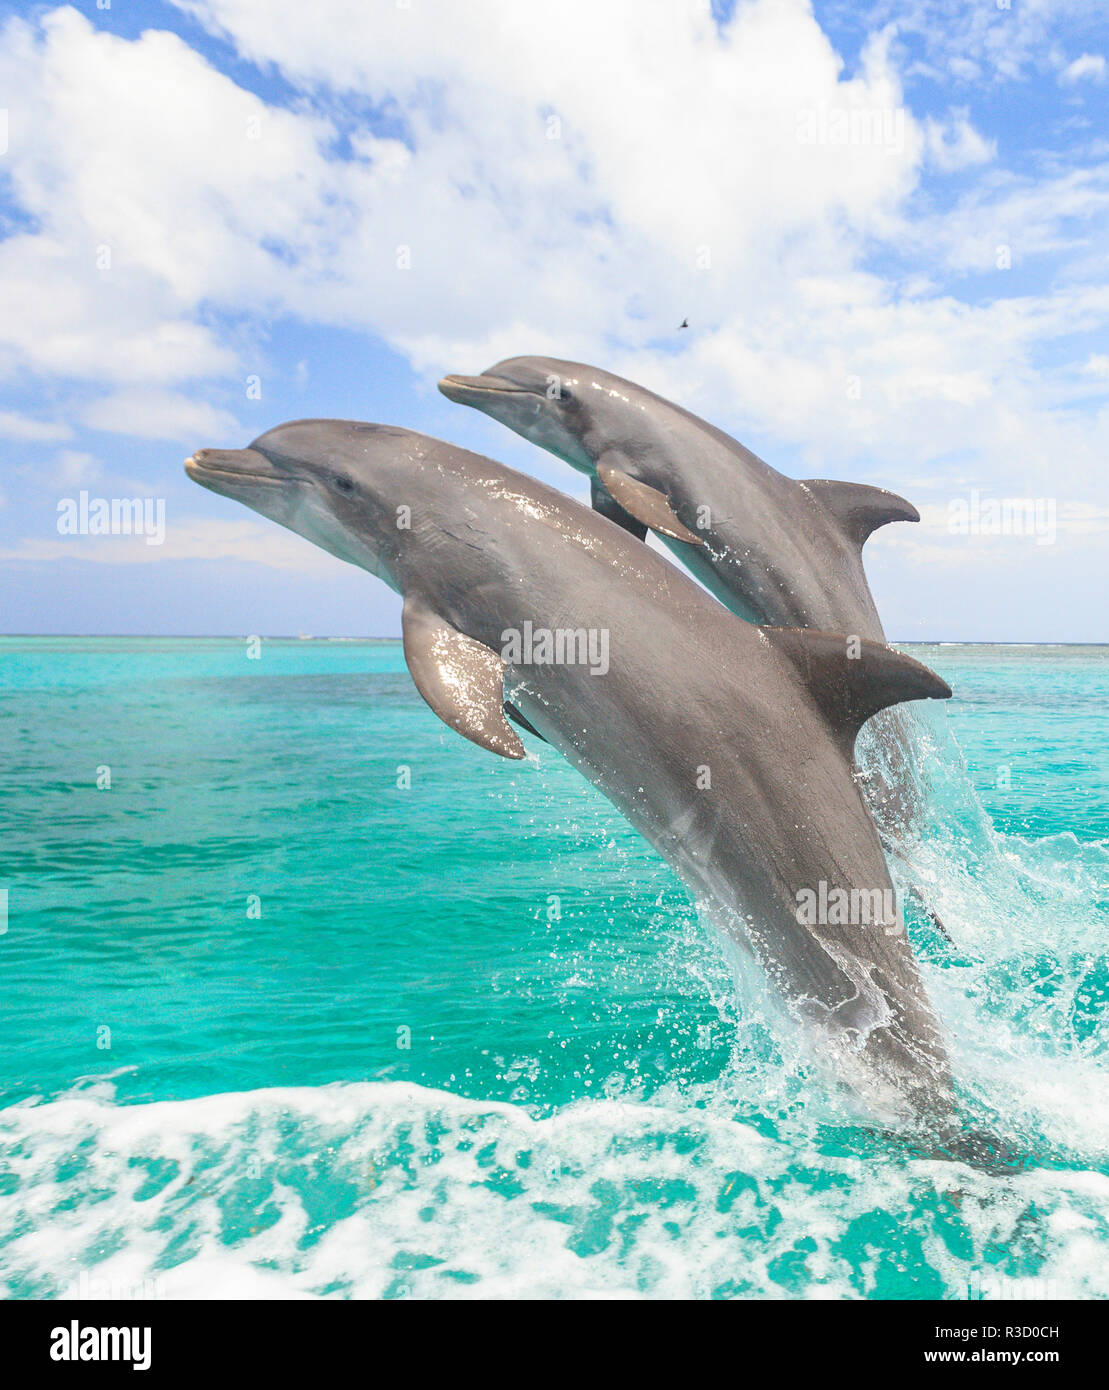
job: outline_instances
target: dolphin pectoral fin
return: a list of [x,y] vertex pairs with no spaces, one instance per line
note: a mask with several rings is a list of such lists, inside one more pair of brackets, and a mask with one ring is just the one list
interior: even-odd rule
[[594,477],[591,481],[591,495],[593,509],[603,516],[619,525],[639,541],[644,541],[648,529],[646,524],[637,520],[609,494],[598,478]]
[[842,481],[822,480],[804,480],[801,484],[837,521],[843,531],[860,549],[871,533],[880,526],[898,520],[917,522],[921,519],[916,508],[904,498],[882,488]]
[[545,743],[549,742],[525,717],[513,704],[506,702],[504,708],[507,715],[520,727]]
[[445,622],[426,602],[411,595],[405,598],[402,615],[403,644],[407,665],[419,693],[440,719],[469,740],[501,756],[520,760],[526,756],[524,745],[506,721],[504,711],[504,662],[494,651]]
[[662,492],[642,482],[603,458],[597,465],[597,477],[607,492],[623,511],[642,525],[668,537],[696,545],[704,544],[703,539],[684,526]]
[[850,636],[809,629],[763,627],[759,628],[770,645],[791,663],[814,702],[820,707],[834,735],[841,740],[850,756],[858,732],[864,722],[880,710],[903,701],[927,698],[948,699],[953,693],[945,681],[921,663],[881,643]]

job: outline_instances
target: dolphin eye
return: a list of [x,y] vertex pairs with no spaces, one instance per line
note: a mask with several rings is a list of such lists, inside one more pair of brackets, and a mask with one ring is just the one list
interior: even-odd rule
[[337,474],[332,477],[332,484],[335,489],[344,494],[351,494],[354,490],[354,484],[349,476],[341,474]]

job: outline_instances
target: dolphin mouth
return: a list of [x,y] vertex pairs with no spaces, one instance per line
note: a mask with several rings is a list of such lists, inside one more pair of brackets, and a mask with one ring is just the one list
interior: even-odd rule
[[449,399],[458,403],[467,403],[474,395],[491,394],[535,394],[530,388],[520,386],[506,379],[490,375],[470,376],[451,374],[443,377],[438,383],[438,390]]
[[199,449],[184,461],[185,472],[193,481],[218,491],[220,483],[228,481],[267,485],[282,485],[296,480],[289,476],[276,474],[266,456],[258,451],[249,448],[239,450]]

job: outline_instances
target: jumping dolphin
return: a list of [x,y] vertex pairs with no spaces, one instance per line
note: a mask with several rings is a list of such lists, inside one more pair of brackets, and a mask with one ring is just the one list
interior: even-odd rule
[[591,477],[593,507],[641,539],[652,528],[706,587],[739,616],[756,623],[844,632],[884,643],[885,637],[863,569],[860,551],[874,529],[894,520],[920,520],[912,504],[885,489],[853,483],[819,480],[795,481],[776,471],[733,438],[680,407],[627,380],[592,366],[545,357],[517,357],[500,362],[478,376],[446,375],[438,389],[451,400],[477,408]]
[[822,632],[753,626],[738,620],[672,565],[602,516],[525,475],[445,442],[402,429],[348,421],[308,420],[279,425],[240,450],[203,449],[185,461],[190,478],[257,511],[382,579],[403,597],[403,650],[416,687],[437,716],[465,737],[499,755],[520,759],[526,752],[506,713],[550,743],[597,786],[666,859],[722,926],[752,951],[794,1015],[817,1031],[825,1059],[879,1108],[941,1130],[954,1106],[947,1055],[897,908],[877,834],[853,780],[852,751],[858,729],[874,712],[902,700],[949,697],[947,684],[920,663],[879,644]]

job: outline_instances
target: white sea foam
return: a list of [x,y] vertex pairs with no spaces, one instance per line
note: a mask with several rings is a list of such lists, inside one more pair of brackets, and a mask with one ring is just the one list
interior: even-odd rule
[[849,1298],[882,1292],[892,1263],[919,1264],[921,1295],[958,1297],[1000,1271],[997,1251],[1036,1247],[1035,1278],[1068,1295],[1109,1297],[1109,1266],[1104,1262],[1109,1178],[1096,1172],[1035,1170],[997,1177],[955,1163],[905,1159],[897,1150],[860,1157],[819,1153],[796,1135],[776,1139],[695,1099],[654,1104],[601,1100],[576,1103],[543,1120],[509,1104],[488,1104],[404,1083],[350,1083],[319,1088],[275,1089],[172,1102],[119,1106],[107,1088],[9,1108],[0,1119],[9,1191],[0,1200],[0,1269],[11,1293],[184,1297],[704,1297],[723,1294]]

